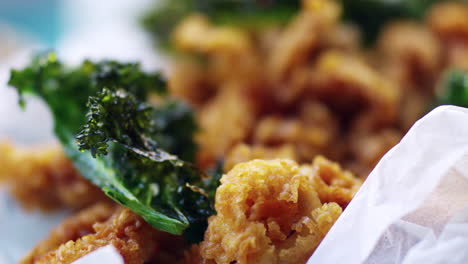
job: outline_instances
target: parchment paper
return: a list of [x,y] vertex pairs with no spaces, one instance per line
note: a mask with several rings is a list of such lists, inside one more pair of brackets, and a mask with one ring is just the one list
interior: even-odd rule
[[416,123],[398,145],[388,152],[369,176],[365,183],[325,238],[308,263],[402,263],[406,264],[425,263],[468,263],[468,109],[451,106],[443,106],[434,110]]

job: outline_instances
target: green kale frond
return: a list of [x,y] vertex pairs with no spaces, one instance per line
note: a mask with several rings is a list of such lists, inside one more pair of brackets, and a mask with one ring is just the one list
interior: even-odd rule
[[[144,73],[137,64],[111,61],[96,62],[86,61],[77,68],[68,68],[58,61],[54,53],[50,53],[34,59],[30,65],[22,70],[12,70],[9,84],[16,87],[21,96],[25,93],[30,93],[43,99],[48,105],[54,117],[54,131],[62,144],[67,155],[81,174],[100,188],[111,198],[135,212],[157,229],[175,234],[185,234],[189,241],[200,241],[206,228],[208,216],[214,214],[212,194],[219,184],[219,176],[210,179],[212,183],[208,184],[206,175],[191,164],[196,148],[193,137],[196,128],[192,111],[189,107],[165,95],[165,83],[158,73]],[[152,105],[147,102],[148,96],[154,92],[161,94],[159,105]]]

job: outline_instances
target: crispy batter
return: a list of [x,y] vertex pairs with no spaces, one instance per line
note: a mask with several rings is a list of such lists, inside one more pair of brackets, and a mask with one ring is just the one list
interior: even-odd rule
[[[357,126],[360,134],[372,135],[387,127],[395,126],[398,122],[398,113],[402,92],[396,81],[373,67],[373,60],[360,49],[359,30],[355,27],[339,23],[340,7],[335,0],[304,0],[302,9],[291,22],[283,27],[271,27],[260,32],[211,24],[209,20],[198,15],[187,17],[176,29],[173,36],[174,46],[183,54],[194,54],[203,58],[203,63],[189,62],[190,66],[184,64],[183,56],[176,58],[174,74],[170,76],[170,81],[177,96],[190,102],[199,109],[198,118],[201,129],[197,139],[201,148],[198,158],[198,166],[208,167],[231,151],[234,146],[242,143],[266,149],[278,148],[284,145],[292,145],[298,162],[311,161],[318,153],[347,164],[359,162],[347,141],[352,139]],[[434,64],[423,56],[422,60],[432,71]],[[369,171],[368,164],[358,164],[365,171]],[[378,160],[381,152],[373,152]],[[418,118],[422,111],[414,111]],[[411,113],[414,107],[407,110]]]
[[332,162],[321,156],[316,157],[311,165],[303,165],[300,167],[301,173],[309,176],[321,202],[324,203],[334,202],[345,208],[349,203],[362,184],[362,181],[354,176],[351,172],[342,170],[341,166],[338,163]]
[[444,1],[433,6],[427,16],[427,23],[434,33],[438,35],[441,41],[445,46],[445,59],[446,67],[454,67],[463,69],[468,71],[468,4],[461,2],[446,2]]
[[[223,90],[207,104],[207,106],[198,113],[198,122],[200,129],[196,139],[200,146],[200,152],[198,156],[200,166],[205,167],[220,158],[233,146],[245,140],[254,122],[252,105],[246,97],[239,90],[227,88]],[[226,123],[225,120],[231,120]]]
[[34,209],[38,208],[48,210],[62,208],[80,209],[100,201],[109,201],[107,197],[97,188],[79,175],[71,163],[65,156],[62,150],[56,146],[50,146],[37,148],[20,149],[6,142],[0,142],[0,160],[2,165],[0,171],[0,179],[3,179],[12,196],[26,209]]
[[285,79],[292,69],[304,63],[308,55],[318,47],[321,40],[325,33],[336,24],[341,12],[341,8],[336,2],[327,0],[304,0],[304,7],[288,26],[276,42],[270,56],[268,65],[273,78],[278,81]]
[[268,147],[257,145],[251,146],[241,143],[232,148],[230,152],[226,156],[224,162],[224,171],[226,172],[232,169],[236,164],[256,159],[286,159],[297,160],[296,153],[294,148],[291,144],[287,144],[276,147]]
[[439,35],[443,38],[449,39],[454,38],[468,38],[468,6],[466,3],[454,1],[445,1],[436,4],[428,11],[426,21],[435,33]]
[[[200,253],[204,263],[304,263],[315,249],[341,213],[342,209],[338,204],[330,201],[336,200],[341,202],[342,197],[335,197],[330,192],[327,203],[322,203],[317,192],[318,188],[325,186],[337,189],[342,188],[354,193],[358,181],[349,173],[343,173],[337,165],[320,159],[315,162],[312,170],[299,167],[294,161],[277,159],[269,161],[259,160],[238,164],[221,179],[221,186],[217,189],[215,207],[218,215],[210,217],[208,229],[205,234],[205,239],[200,245]],[[316,184],[313,178],[318,178],[323,185]]]
[[34,263],[47,253],[57,248],[62,244],[71,240],[73,241],[79,238],[94,232],[93,225],[96,223],[105,221],[115,212],[116,206],[108,203],[99,203],[89,208],[85,209],[74,215],[66,219],[50,233],[48,238],[40,243],[31,251],[28,254],[21,262],[23,264],[30,264]]
[[361,57],[340,51],[331,50],[323,53],[319,56],[310,86],[310,93],[319,96],[322,100],[330,102],[337,107],[345,111],[348,116],[354,111],[359,110],[366,106],[366,113],[375,113],[374,119],[376,123],[390,123],[395,120],[400,95],[398,90],[394,87],[392,82],[375,70]]
[[158,231],[147,224],[138,216],[129,210],[124,208],[120,208],[105,222],[93,225],[94,233],[81,237],[75,241],[71,240],[63,244],[56,249],[35,259],[35,261],[30,263],[38,264],[45,263],[50,264],[59,263],[63,264],[70,263],[96,249],[106,245],[113,245],[123,257],[126,263],[131,264],[140,264],[153,258],[158,252],[161,242],[167,234]]
[[431,92],[434,87],[434,82],[433,78],[439,73],[442,63],[441,48],[439,41],[433,33],[423,24],[410,21],[398,21],[387,25],[383,30],[378,41],[378,49],[381,53],[384,59],[389,76],[393,78],[403,89],[416,89],[425,90]]

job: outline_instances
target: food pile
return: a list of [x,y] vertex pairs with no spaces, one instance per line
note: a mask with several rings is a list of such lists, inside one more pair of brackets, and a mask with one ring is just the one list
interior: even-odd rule
[[371,13],[364,11],[367,1],[306,0],[302,1],[245,1],[233,2],[166,0],[144,18],[144,26],[158,38],[158,46],[172,56],[171,70],[167,76],[142,71],[139,64],[113,61],[86,61],[75,67],[63,65],[53,52],[39,55],[24,69],[12,70],[9,84],[19,92],[21,107],[27,107],[27,94],[39,97],[48,105],[55,121],[54,132],[62,145],[21,148],[6,142],[0,143],[0,180],[26,209],[52,210],[67,208],[77,212],[57,227],[24,258],[20,263],[69,263],[104,245],[113,245],[129,263],[305,263],[354,196],[369,173],[384,154],[397,143],[414,122],[435,106],[442,104],[468,105],[468,4],[454,1],[411,1],[393,4],[370,1],[376,6]]

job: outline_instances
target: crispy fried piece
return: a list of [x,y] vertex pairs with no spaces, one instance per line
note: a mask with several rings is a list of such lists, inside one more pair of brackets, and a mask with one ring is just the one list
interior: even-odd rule
[[336,26],[331,28],[329,32],[325,35],[323,46],[329,49],[336,49],[348,51],[352,52],[352,51],[356,52],[360,50],[361,44],[361,33],[358,27],[354,25],[348,24],[337,24]]
[[250,41],[247,33],[239,29],[231,27],[213,27],[205,17],[197,14],[190,16],[182,21],[173,32],[173,42],[177,49],[181,51],[188,51],[200,53],[208,53],[221,50],[224,51],[228,50],[236,52],[241,52],[250,48]]
[[40,259],[45,254],[57,248],[62,244],[71,240],[73,241],[79,238],[94,232],[93,225],[96,223],[105,221],[115,212],[116,206],[109,203],[99,203],[89,208],[85,209],[63,221],[63,222],[52,231],[47,239],[39,243],[21,262],[23,264],[29,264],[34,263]]
[[257,69],[256,65],[258,65],[257,55],[254,51],[253,42],[250,37],[249,32],[241,29],[227,26],[219,26],[213,25],[204,17],[200,15],[192,15],[182,21],[173,33],[173,42],[176,49],[181,52],[190,52],[201,55],[209,55],[204,57],[206,60],[204,67],[209,68],[210,72],[207,77],[219,85],[232,81],[245,84],[258,78]]
[[434,87],[434,79],[439,73],[442,63],[442,50],[438,39],[425,25],[410,21],[398,21],[387,25],[383,30],[378,40],[378,48],[385,63],[386,70],[390,78],[398,83],[402,89],[417,89],[431,93]]
[[341,111],[345,111],[348,116],[354,111],[366,109],[366,112],[375,114],[374,118],[375,123],[382,124],[387,124],[393,122],[397,116],[400,93],[395,84],[374,69],[361,57],[357,55],[334,50],[329,50],[321,54],[313,71],[309,86],[309,93],[319,97],[324,101],[332,104]]
[[441,1],[441,3],[434,4],[428,13],[427,12],[426,20],[430,27],[433,31],[444,39],[448,39],[455,38],[464,39],[462,38],[468,39],[468,6],[466,3],[455,1]]
[[109,201],[107,197],[97,188],[82,177],[78,173],[59,147],[55,146],[50,146],[33,149],[21,149],[13,146],[6,142],[0,142],[0,160],[2,165],[0,171],[0,175],[10,192],[21,205],[27,209],[34,209],[38,208],[48,210],[62,208],[80,209],[100,201]]
[[276,42],[274,43],[274,47],[270,54],[268,65],[272,78],[276,81],[280,81],[286,79],[293,68],[303,64],[307,59],[317,48],[320,44],[321,38],[323,38],[326,32],[336,24],[341,12],[341,7],[335,1],[327,0],[304,0],[302,9],[299,13],[287,27]]
[[124,208],[120,208],[105,222],[93,225],[94,233],[82,237],[75,241],[71,240],[60,246],[55,250],[35,259],[35,261],[29,263],[39,264],[44,263],[51,264],[58,263],[65,264],[70,263],[96,249],[106,245],[113,245],[123,257],[126,264],[140,264],[152,259],[158,252],[160,247],[160,243],[168,234],[157,231],[128,209]]
[[426,19],[427,23],[432,30],[432,31],[436,33],[445,46],[446,66],[460,68],[468,71],[468,3],[451,1],[448,2],[444,1],[433,6],[429,12]]
[[311,165],[303,165],[300,167],[301,173],[309,176],[316,191],[317,191],[319,198],[322,203],[328,203],[333,202],[338,204],[342,207],[345,208],[349,203],[362,184],[362,180],[355,177],[351,172],[343,170],[338,163],[332,162],[321,156],[317,156]]
[[290,144],[286,144],[276,147],[266,147],[261,145],[257,145],[251,146],[242,143],[233,147],[227,154],[224,161],[224,171],[228,171],[232,169],[236,164],[256,159],[286,159],[297,160],[296,153],[294,146]]
[[[312,101],[304,101],[299,107],[300,109],[295,113],[294,117],[288,117],[276,115],[266,116],[258,121],[253,133],[253,144],[271,147],[286,145],[293,146],[296,158],[292,159],[301,162],[305,162],[309,161],[319,154],[323,154],[335,158],[340,154],[336,151],[334,153],[330,150],[337,150],[338,124],[333,115],[325,105]],[[336,148],[329,148],[333,144]]]
[[181,59],[175,62],[175,64],[171,69],[170,76],[168,79],[168,87],[171,95],[183,100],[197,108],[203,105],[215,92],[212,86],[213,86],[209,77],[210,75],[206,68],[199,65],[200,63],[195,60],[186,58],[188,59]]
[[215,207],[218,215],[210,217],[208,229],[205,234],[205,239],[200,245],[200,253],[204,263],[304,263],[312,253],[341,213],[342,209],[337,203],[322,204],[310,176],[303,173],[298,165],[290,160],[255,160],[236,165],[231,171],[222,177],[221,184],[217,189]]
[[242,92],[236,89],[225,88],[203,108],[198,114],[198,123],[200,127],[200,132],[196,135],[196,139],[200,147],[200,151],[198,155],[198,164],[202,167],[206,167],[210,165],[215,161],[223,156],[230,148],[246,139],[253,125],[254,119],[254,111],[250,101],[245,96]]

